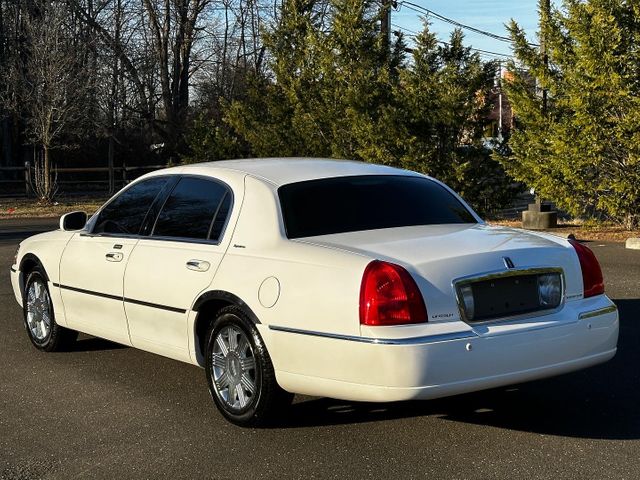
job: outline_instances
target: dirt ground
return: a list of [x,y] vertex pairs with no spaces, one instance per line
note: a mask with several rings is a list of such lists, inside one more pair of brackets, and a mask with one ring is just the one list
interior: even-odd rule
[[[56,199],[53,205],[41,205],[35,199],[21,198],[0,198],[0,221],[15,218],[45,218],[58,217],[65,213],[77,210],[84,210],[90,215],[96,211],[108,198],[107,196],[76,196],[72,197],[60,197]],[[629,231],[619,226],[611,224],[585,224],[577,221],[559,223],[558,228],[547,230],[549,232],[564,237],[572,234],[578,239],[583,240],[602,241],[625,242],[628,237],[640,237],[640,230]],[[488,220],[488,223],[516,228],[522,228],[521,220]]]
[[[640,237],[640,230],[626,230],[622,227],[611,224],[586,224],[575,222],[560,223],[557,228],[545,230],[547,232],[567,238],[571,233],[579,240],[601,241],[624,242],[631,237]],[[488,220],[488,223],[496,225],[507,226],[515,228],[522,228],[522,222],[518,220]]]
[[38,218],[57,217],[69,212],[77,210],[81,210],[86,211],[89,215],[93,213],[107,200],[106,196],[76,196],[72,197],[60,197],[55,199],[53,205],[42,205],[32,198],[16,197],[0,198],[0,220],[14,218]]

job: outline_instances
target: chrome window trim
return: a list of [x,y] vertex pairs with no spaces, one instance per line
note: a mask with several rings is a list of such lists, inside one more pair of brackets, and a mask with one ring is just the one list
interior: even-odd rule
[[269,329],[275,331],[296,334],[348,341],[371,344],[384,345],[418,345],[439,342],[475,338],[480,336],[472,331],[455,332],[429,335],[425,336],[405,338],[377,338],[356,336],[298,329],[273,325],[269,325]]
[[[191,174],[178,174],[179,178],[168,192],[159,208],[150,231],[144,238],[191,243],[207,244],[212,245],[220,245],[224,237],[230,219],[232,215],[235,204],[235,196],[232,188],[225,182],[214,177],[205,175]],[[219,237],[217,241],[212,241],[208,239],[201,239],[186,237],[153,236],[158,219],[172,193],[176,189],[180,182],[183,178],[196,178],[206,180],[220,185],[226,190],[226,194],[230,194],[230,203],[229,210]],[[213,214],[217,215],[226,195],[222,195],[221,202]],[[215,219],[214,215],[210,228]]]
[[[92,231],[95,226],[90,222],[95,221],[103,208],[110,203],[133,184],[133,182],[99,208],[88,221],[85,229],[78,232],[80,236],[89,237],[120,238],[146,240],[163,241],[220,246],[225,236],[235,205],[235,195],[233,189],[226,183],[216,178],[205,175],[187,174],[170,174],[154,176],[149,178],[162,178],[177,177],[177,180],[165,197],[157,213],[152,226],[152,231],[147,235],[139,234],[107,233],[103,232],[95,233]],[[218,240],[214,241],[206,239],[200,239],[181,237],[153,236],[153,230],[158,217],[171,193],[181,179],[187,177],[200,178],[214,182],[219,184],[226,188],[227,192],[230,196],[230,202],[229,211]]]
[[[529,267],[521,267],[513,269],[491,271],[457,278],[452,281],[452,287],[458,308],[461,320],[471,326],[482,325],[518,320],[549,315],[559,312],[564,308],[566,300],[566,282],[563,269],[559,267],[550,266],[546,267],[534,266]],[[556,273],[560,274],[562,291],[560,304],[556,308],[545,309],[513,315],[498,317],[489,320],[479,321],[470,321],[466,318],[463,300],[460,291],[460,287],[470,283],[515,276],[530,275],[538,275],[547,273]]]
[[[109,199],[88,219],[84,229],[79,231],[81,236],[87,236],[91,237],[96,236],[112,236],[124,238],[138,238],[143,237],[146,235],[136,234],[103,234],[106,232],[94,232],[99,217],[103,210],[131,188],[138,184],[148,180],[157,179],[165,179],[170,182],[172,178],[179,178],[180,174],[163,174],[159,175],[155,175],[139,180],[137,179],[132,181],[117,192]],[[148,210],[142,222],[141,227],[145,224],[149,210]],[[157,199],[157,196],[156,196],[148,208],[151,208]],[[161,188],[157,195],[160,195],[165,187],[166,185]],[[171,191],[175,185],[175,184],[171,187]]]

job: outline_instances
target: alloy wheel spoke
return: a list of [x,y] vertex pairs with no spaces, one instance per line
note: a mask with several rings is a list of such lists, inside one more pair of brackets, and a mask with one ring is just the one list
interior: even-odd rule
[[44,320],[41,320],[39,323],[40,326],[41,336],[40,338],[45,338],[48,333],[48,328]]
[[233,410],[244,409],[254,401],[258,387],[255,380],[256,360],[253,354],[251,343],[244,330],[235,325],[227,325],[220,330],[215,338],[211,360],[213,368],[212,377],[216,393],[219,399],[225,403],[227,407]]
[[223,336],[220,333],[216,338],[216,342],[218,345],[223,356],[225,357],[229,354],[229,349],[227,345],[224,340]]
[[243,374],[241,378],[241,382],[240,382],[243,388],[247,391],[252,394],[255,392],[255,386],[253,382],[249,377],[247,374]]
[[240,355],[245,354],[249,346],[249,344],[245,336],[241,335],[239,340],[238,343],[237,351]]
[[226,366],[226,362],[225,359],[223,355],[218,353],[214,353],[213,356],[213,365],[214,367],[223,368],[223,370]]
[[36,337],[37,335],[38,339],[42,339],[44,336],[44,330],[43,326],[42,321],[38,321],[36,324]]
[[255,359],[252,357],[247,357],[245,358],[241,358],[240,361],[241,368],[243,372],[247,372],[255,368]]
[[248,403],[246,395],[243,387],[241,383],[237,383],[235,387],[235,391],[241,408],[244,408],[247,404]]
[[228,375],[225,371],[215,382],[216,388],[220,391],[230,386],[230,380]]
[[238,332],[234,329],[229,327],[228,332],[228,336],[229,350],[232,351],[236,351],[238,344]]

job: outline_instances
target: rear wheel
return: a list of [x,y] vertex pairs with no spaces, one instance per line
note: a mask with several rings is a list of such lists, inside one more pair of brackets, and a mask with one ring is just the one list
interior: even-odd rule
[[229,421],[242,426],[262,425],[274,419],[283,408],[291,402],[293,395],[286,392],[278,386],[271,360],[257,329],[241,309],[231,306],[221,310],[210,328],[207,336],[206,365],[207,380],[212,397],[218,408]]
[[28,275],[25,283],[23,305],[24,324],[30,340],[35,347],[48,352],[66,350],[77,337],[78,332],[66,329],[56,323],[53,306],[44,272],[40,266],[36,266]]

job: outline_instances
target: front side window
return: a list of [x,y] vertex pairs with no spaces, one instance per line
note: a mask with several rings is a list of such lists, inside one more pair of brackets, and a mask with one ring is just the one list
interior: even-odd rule
[[134,235],[138,234],[148,212],[154,201],[168,181],[167,177],[156,177],[136,183],[125,190],[102,209],[96,221],[93,233],[106,233]]
[[173,190],[162,208],[155,225],[152,236],[218,241],[220,237],[230,209],[231,195],[228,188],[217,182],[200,178],[191,178],[187,177],[181,179]]
[[330,178],[294,183],[282,186],[278,190],[287,237],[296,238],[359,231],[420,225],[476,223],[474,216],[461,202],[444,187],[428,178],[415,176],[372,175]]

